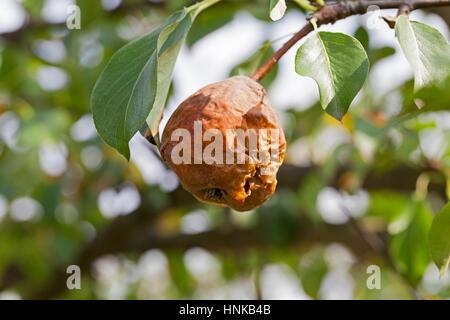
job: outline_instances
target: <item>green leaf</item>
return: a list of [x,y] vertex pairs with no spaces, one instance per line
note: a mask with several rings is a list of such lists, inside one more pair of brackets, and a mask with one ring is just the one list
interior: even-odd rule
[[299,75],[311,77],[316,81],[319,87],[320,95],[320,102],[324,110],[340,122],[348,109],[351,103],[363,85],[367,77],[369,68],[369,61],[366,53],[363,47],[359,41],[352,37],[341,33],[321,32],[317,32],[310,36],[298,50],[296,56],[296,71]]
[[389,251],[393,261],[400,272],[405,275],[412,285],[417,285],[430,262],[430,258],[428,254],[427,245],[427,238],[432,222],[432,212],[428,205],[422,200],[414,199],[410,204],[405,213],[408,217],[402,218],[402,228],[396,228],[399,232],[391,236],[389,244]]
[[370,63],[372,67],[378,62],[383,59],[396,53],[394,48],[388,47],[383,47],[374,49],[370,47],[370,42],[369,35],[367,31],[364,27],[360,26],[355,32],[354,37],[361,43],[368,55]]
[[328,271],[328,267],[324,257],[324,248],[318,248],[312,250],[308,252],[301,258],[299,267],[300,277],[303,288],[308,295],[315,299],[319,299],[319,292],[322,281]]
[[128,159],[129,155],[128,142],[143,124],[155,100],[157,76],[157,49],[158,39],[162,31],[169,26],[176,24],[187,14],[183,11],[174,14],[161,26],[154,31],[134,41],[123,47],[114,54],[97,81],[91,97],[91,104],[95,125],[100,136],[110,145],[115,148]]
[[361,26],[355,31],[354,36],[362,45],[366,51],[369,51],[370,49],[370,45],[369,34],[367,30],[362,26]]
[[431,257],[439,269],[441,277],[443,277],[449,266],[450,262],[450,202],[435,216],[429,233],[428,240],[428,246]]
[[395,53],[396,52],[394,48],[390,47],[382,47],[380,48],[379,48],[371,50],[370,51],[368,54],[370,62],[372,66],[374,65],[381,60],[387,57],[394,55]]
[[[369,212],[370,215],[382,218],[388,223],[394,223],[401,216],[407,205],[409,200],[406,195],[390,191],[385,190],[373,191],[369,194],[371,198]],[[390,201],[386,201],[387,198]]]
[[159,123],[169,89],[173,70],[178,53],[196,15],[202,10],[220,0],[206,0],[175,13],[168,18],[165,23],[152,32],[134,41],[123,47],[114,54],[98,79],[91,96],[91,104],[95,125],[100,136],[110,145],[115,148],[129,160],[130,153],[128,142],[143,125],[146,120],[153,135],[157,137]]
[[[232,69],[229,76],[241,75],[250,76],[267,60],[273,55],[274,51],[271,46],[273,42],[265,42],[252,56]],[[266,89],[270,86],[275,79],[278,71],[278,66],[276,65],[260,82]]]
[[423,88],[438,85],[450,76],[450,46],[442,34],[437,30],[425,24],[414,21],[409,21],[407,17],[403,15],[396,21],[396,36],[405,55],[414,72],[415,83],[414,88],[416,93]]
[[445,110],[449,110],[450,100],[450,77],[439,86],[429,87],[421,89],[420,92],[419,97],[424,107],[418,109],[416,104],[417,100],[412,93],[413,91],[413,81],[407,82],[399,88],[403,95],[403,106],[402,111],[399,115],[398,118],[406,117],[409,119],[418,116],[423,113]]
[[286,9],[286,5],[285,0],[271,0],[270,3],[270,18],[274,21],[276,21],[280,19],[284,16]]
[[164,108],[172,77],[173,69],[181,46],[192,23],[193,17],[189,14],[182,19],[179,24],[173,24],[161,32],[158,41],[158,57],[156,65],[157,70],[156,89],[156,95],[149,115],[146,121],[154,137],[158,138],[158,128],[162,113]]

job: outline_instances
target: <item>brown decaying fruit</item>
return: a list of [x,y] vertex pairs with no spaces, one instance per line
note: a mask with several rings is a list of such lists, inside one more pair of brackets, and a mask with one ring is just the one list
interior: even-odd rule
[[[160,149],[162,157],[178,176],[183,187],[197,198],[202,201],[230,207],[238,211],[248,211],[260,206],[274,193],[277,184],[276,173],[284,158],[286,142],[278,115],[271,105],[265,90],[261,85],[248,77],[242,76],[236,76],[226,80],[206,86],[189,97],[178,107],[169,120],[164,130]],[[225,164],[227,144],[226,129],[254,129],[260,136],[259,129],[279,129],[279,144],[271,145],[269,140],[260,140],[267,143],[258,144],[258,151],[269,156],[271,147],[278,147],[278,157],[265,161],[249,161],[248,139],[245,148],[245,164],[234,164]],[[218,129],[223,135],[223,164],[194,164],[194,121],[201,121],[203,133],[208,129]],[[175,164],[172,160],[171,154],[173,149],[181,140],[171,141],[172,133],[179,128],[187,129],[191,136],[191,164]],[[203,150],[212,141],[203,141]],[[236,151],[237,139],[233,139],[232,145]],[[271,174],[262,174],[262,169],[268,169]]]

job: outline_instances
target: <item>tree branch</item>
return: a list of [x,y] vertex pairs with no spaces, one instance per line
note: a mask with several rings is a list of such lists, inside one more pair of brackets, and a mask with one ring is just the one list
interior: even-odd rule
[[[310,18],[315,18],[318,27],[325,24],[332,23],[354,15],[365,14],[370,6],[377,6],[381,9],[388,9],[409,7],[409,11],[417,9],[442,6],[450,6],[450,0],[358,0],[354,1],[341,1],[331,4],[327,4],[313,14]],[[313,25],[309,22],[289,40],[266,61],[251,77],[254,81],[259,81],[265,77],[285,53],[301,39],[314,30]]]
[[[183,251],[193,247],[199,247],[216,252],[226,251],[245,252],[251,249],[264,249],[276,246],[269,238],[267,233],[263,228],[247,229],[241,229],[234,227],[228,230],[214,230],[192,235],[178,234],[167,236],[159,234],[157,229],[151,226],[154,222],[153,218],[146,222],[141,216],[153,217],[153,215],[145,214],[141,211],[119,218],[92,243],[84,251],[74,264],[78,265],[86,274],[89,270],[92,262],[103,255],[127,252],[141,253],[151,249]],[[307,247],[319,244],[340,243],[346,246],[358,257],[363,257],[369,254],[378,254],[361,242],[358,235],[350,225],[325,225],[316,226],[302,219],[300,226],[291,236],[289,244]],[[49,286],[39,289],[26,298],[35,299],[51,299],[61,295],[66,288],[67,275],[64,268],[55,270],[53,278]]]
[[[437,194],[446,200],[446,192],[445,187],[446,179],[445,174],[437,170],[430,168],[414,168],[402,165],[385,172],[380,172],[374,171],[368,172],[366,176],[361,178],[362,179],[360,187],[369,190],[392,190],[398,192],[414,192],[417,179],[422,172],[430,172],[431,181],[428,190]],[[277,176],[279,181],[277,188],[297,189],[307,176],[315,171],[317,167],[300,167],[288,164],[283,164],[280,169]],[[336,175],[328,181],[327,185],[341,189],[343,175],[353,171],[349,168],[343,167],[337,170]]]
[[[217,251],[225,250],[244,251],[253,248],[267,248],[273,245],[266,233],[261,227],[248,230],[239,229],[233,226],[193,235],[180,234],[170,235],[164,235],[158,232],[157,223],[158,218],[170,208],[196,206],[199,202],[180,188],[170,194],[171,198],[170,207],[163,210],[157,210],[147,203],[137,211],[129,215],[118,217],[106,227],[93,242],[87,244],[75,263],[83,270],[89,270],[91,263],[101,255],[123,252],[142,252],[154,248],[165,250],[183,250],[197,246],[210,250]],[[314,225],[299,215],[299,228],[291,235],[290,244],[295,245],[309,246],[319,243],[325,244],[335,242],[345,245],[359,257],[363,257],[367,254],[376,254],[386,257],[387,253],[384,245],[370,246],[360,239],[360,234],[355,228],[353,222],[343,225],[336,226],[330,225]],[[372,187],[376,189],[393,189],[412,193],[415,187],[415,182],[420,172],[411,168],[401,167],[383,174],[375,173],[369,174],[363,184],[364,187]],[[307,175],[314,172],[314,167],[305,168],[288,165],[283,165],[279,172],[279,188],[297,188]],[[34,292],[30,297],[37,299],[48,299],[61,295],[65,288],[67,274],[61,269],[56,269],[54,278],[50,285]],[[445,176],[437,176],[432,181],[430,187],[436,191],[445,192]],[[348,171],[342,168],[337,175],[329,184],[338,187],[339,183],[339,173],[344,173]],[[370,233],[364,236],[379,239],[377,234]]]

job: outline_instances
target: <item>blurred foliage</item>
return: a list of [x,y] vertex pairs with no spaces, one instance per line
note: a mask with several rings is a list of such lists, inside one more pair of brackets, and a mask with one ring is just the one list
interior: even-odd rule
[[[153,154],[156,150],[139,139],[136,143],[148,164],[146,173],[136,157],[129,164],[98,137],[92,125],[89,101],[92,88],[98,76],[113,53],[130,40],[153,30],[174,11],[193,2],[178,0],[156,1],[123,0],[116,9],[104,10],[101,1],[76,1],[83,12],[81,30],[67,30],[64,23],[50,23],[42,20],[43,0],[25,0],[20,3],[26,9],[30,23],[22,29],[0,37],[0,297],[93,299],[268,298],[302,298],[325,299],[335,298],[378,299],[450,298],[450,272],[439,281],[439,270],[431,262],[425,242],[433,217],[448,200],[446,190],[450,173],[450,89],[431,89],[420,97],[423,108],[417,109],[412,78],[383,95],[376,91],[372,78],[368,81],[341,124],[325,115],[318,102],[305,109],[295,105],[280,111],[288,143],[287,161],[280,171],[278,188],[272,199],[252,213],[239,213],[198,202],[179,187],[173,175]],[[265,23],[269,21],[267,0],[225,0],[198,16],[187,39],[187,50],[193,50],[198,43],[245,12]],[[396,52],[390,47],[375,48],[370,45],[370,33],[361,26],[355,34],[367,51],[372,69]],[[66,290],[66,266],[78,263],[82,269],[82,290]],[[369,290],[366,285],[368,266],[374,264],[381,267],[381,290]],[[354,230],[354,226],[384,242],[382,253],[370,249]],[[246,72],[256,67],[247,61],[239,66]],[[269,80],[275,84],[280,73],[275,71]],[[288,10],[301,12],[299,7],[288,3]],[[57,57],[54,53],[62,48],[63,55]]]

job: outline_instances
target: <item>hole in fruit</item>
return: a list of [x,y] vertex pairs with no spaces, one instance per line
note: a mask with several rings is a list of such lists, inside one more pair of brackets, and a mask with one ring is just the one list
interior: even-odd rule
[[204,190],[204,199],[206,200],[218,202],[223,202],[224,198],[225,194],[226,196],[226,191],[222,189],[218,188],[209,188]]
[[246,180],[244,187],[245,193],[248,195],[250,195],[250,184],[248,180]]

